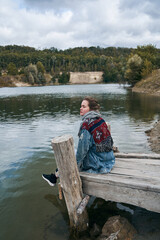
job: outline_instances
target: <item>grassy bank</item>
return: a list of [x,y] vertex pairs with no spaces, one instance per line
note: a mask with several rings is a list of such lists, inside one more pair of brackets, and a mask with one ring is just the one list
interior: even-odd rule
[[160,69],[156,70],[154,70],[151,75],[150,75],[145,79],[143,79],[135,85],[132,89],[133,92],[137,92],[146,93],[154,95],[156,95],[160,96]]
[[0,76],[0,87],[11,87],[26,86],[30,86],[29,84],[24,82],[23,79],[23,75],[17,75],[15,76],[8,75],[4,76]]
[[[25,78],[23,74],[19,75],[12,76],[14,75],[8,75],[0,76],[0,87],[17,87],[34,86],[40,86],[43,84],[29,84],[29,83],[25,81]],[[46,82],[44,85],[49,85],[53,84],[51,82],[51,75],[49,74],[44,74]]]

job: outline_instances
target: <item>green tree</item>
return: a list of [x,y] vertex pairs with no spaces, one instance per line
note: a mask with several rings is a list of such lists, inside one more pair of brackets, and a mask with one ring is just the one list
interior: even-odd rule
[[149,44],[150,45],[142,46],[137,46],[136,53],[137,54],[141,57],[144,62],[145,60],[146,59],[152,63],[153,65],[155,62],[155,61],[157,53],[157,49],[153,45]]
[[43,75],[45,73],[45,69],[43,64],[41,63],[43,62],[38,61],[36,65],[37,67],[38,72],[42,73]]
[[24,74],[24,67],[23,67],[19,69],[19,74]]
[[141,74],[142,78],[144,78],[148,76],[152,71],[153,67],[152,68],[152,63],[146,59],[145,59],[142,70]]
[[106,60],[106,63],[104,68],[103,81],[107,83],[108,82],[116,82],[118,81],[118,77],[119,75],[117,65],[116,63],[112,57],[108,57]]
[[142,63],[142,61],[141,57],[136,54],[132,56],[131,56],[128,61],[127,64],[127,68],[125,73],[125,77],[128,81],[129,84],[131,84],[131,86],[134,86],[137,82],[141,80]]
[[34,78],[31,72],[28,72],[28,76],[26,77],[29,79],[27,79],[30,84],[34,85]]
[[117,82],[117,76],[118,74],[114,64],[107,64],[104,70],[103,77],[103,81],[107,83],[108,82]]
[[18,74],[18,71],[15,64],[11,62],[10,62],[7,67],[8,75],[14,75]]
[[46,79],[43,73],[42,72],[38,72],[38,79],[41,84],[44,85],[46,84]]
[[69,82],[69,73],[63,72],[63,73],[59,75],[58,82],[62,84],[65,84]]
[[38,77],[38,73],[37,66],[32,64],[31,64],[24,69],[24,70],[26,78],[26,81],[33,85],[33,84],[38,83],[39,83]]
[[[37,62],[37,65],[33,64],[31,64],[24,69],[24,72],[26,77],[26,81],[33,85],[34,84],[43,84],[43,86],[46,82],[46,81],[45,77],[43,73],[44,71],[43,64],[39,62],[38,64]],[[38,67],[36,66],[38,65]],[[39,68],[39,72],[38,70]]]

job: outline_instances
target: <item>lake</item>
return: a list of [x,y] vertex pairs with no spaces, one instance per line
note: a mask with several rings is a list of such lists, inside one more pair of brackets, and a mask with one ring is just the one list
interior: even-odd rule
[[[152,152],[149,145],[145,131],[151,128],[156,120],[160,118],[160,98],[132,92],[124,86],[116,84],[95,84],[91,85],[68,85],[36,87],[0,88],[0,240],[18,240],[41,239],[48,240],[52,239],[57,240],[65,240],[70,239],[69,232],[69,222],[64,200],[58,200],[58,187],[51,187],[40,177],[44,173],[51,173],[56,167],[53,151],[51,145],[51,139],[57,136],[65,134],[70,134],[73,136],[76,150],[78,139],[78,132],[81,119],[79,115],[79,110],[81,102],[84,96],[89,95],[97,98],[101,106],[101,112],[103,117],[111,126],[111,131],[115,146],[117,146],[120,152],[127,152],[148,153]],[[139,234],[139,239],[160,240],[160,214],[147,211],[147,210],[124,204],[108,202],[98,199],[92,198],[88,206],[88,210],[91,224],[97,223],[102,226],[108,217],[119,214],[127,218],[135,227]]]

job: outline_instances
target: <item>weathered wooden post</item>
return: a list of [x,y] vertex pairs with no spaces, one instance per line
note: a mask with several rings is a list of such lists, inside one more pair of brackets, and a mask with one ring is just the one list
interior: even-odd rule
[[79,233],[84,231],[87,230],[88,226],[88,215],[86,210],[84,210],[82,214],[77,214],[77,209],[82,200],[83,196],[82,189],[82,185],[77,165],[74,150],[74,144],[73,139],[71,135],[62,135],[64,136],[57,137],[52,140],[52,145],[54,152],[55,157],[60,176],[60,183],[62,187],[63,192],[69,216],[71,229],[74,233]]

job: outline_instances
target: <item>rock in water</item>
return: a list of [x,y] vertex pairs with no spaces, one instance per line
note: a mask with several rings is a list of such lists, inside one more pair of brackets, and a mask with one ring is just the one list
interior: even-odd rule
[[112,239],[121,240],[129,240],[133,239],[134,235],[137,233],[135,229],[129,222],[126,218],[119,216],[112,216],[114,217],[110,217],[105,224],[102,229],[102,234],[100,239],[103,239],[104,236],[107,237],[108,240]]
[[93,227],[90,232],[90,236],[93,238],[94,238],[101,234],[101,228],[95,223],[93,226]]

